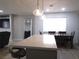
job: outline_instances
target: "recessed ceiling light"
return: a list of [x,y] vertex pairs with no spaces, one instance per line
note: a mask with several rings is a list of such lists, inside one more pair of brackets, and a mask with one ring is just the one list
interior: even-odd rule
[[0,10],[0,13],[3,13],[3,10]]
[[62,11],[65,11],[67,9],[65,8],[61,8]]
[[46,8],[46,12],[49,12],[51,10],[47,9]]

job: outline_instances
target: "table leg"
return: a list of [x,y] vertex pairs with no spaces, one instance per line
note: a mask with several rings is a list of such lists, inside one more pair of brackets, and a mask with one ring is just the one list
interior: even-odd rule
[[28,48],[25,48],[26,52],[26,59],[28,59],[27,56],[27,52],[28,54],[27,49]]

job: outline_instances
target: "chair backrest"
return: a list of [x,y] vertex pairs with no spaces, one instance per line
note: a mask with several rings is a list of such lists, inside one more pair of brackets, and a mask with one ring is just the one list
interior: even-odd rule
[[68,41],[68,37],[59,35],[57,36],[55,36],[56,42],[58,48],[66,48],[67,46]]
[[75,31],[74,31],[70,33],[72,34],[70,35],[75,35]]
[[40,32],[40,34],[48,34],[48,32]]
[[72,38],[70,39],[73,39],[75,34],[75,31],[71,32],[71,34]]
[[56,34],[56,31],[48,31],[48,34]]
[[66,34],[66,31],[59,31],[58,34]]
[[30,37],[31,36],[30,31],[25,31],[24,34],[24,39]]

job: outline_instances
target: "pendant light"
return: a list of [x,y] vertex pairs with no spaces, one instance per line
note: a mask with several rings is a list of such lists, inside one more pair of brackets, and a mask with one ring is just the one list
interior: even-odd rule
[[[42,16],[43,14],[43,9],[42,11],[39,4],[39,0],[37,0],[37,3],[36,8],[33,12],[33,15],[38,16]],[[43,4],[43,2],[41,3]],[[43,7],[43,5],[41,6]]]

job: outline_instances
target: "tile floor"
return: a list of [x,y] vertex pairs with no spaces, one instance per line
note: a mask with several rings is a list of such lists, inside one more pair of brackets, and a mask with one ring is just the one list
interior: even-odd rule
[[[76,49],[76,48],[72,49],[61,49],[57,51],[57,59],[79,59],[79,48]],[[9,52],[9,51],[8,47],[4,47],[6,48],[0,49],[0,59],[14,59],[16,58],[12,58]],[[25,56],[24,58],[20,58],[22,59],[26,59]]]
[[[17,58],[12,58],[10,52],[9,54],[9,50],[8,47],[7,47],[0,49],[0,59],[15,59]],[[22,59],[26,59],[24,58],[26,57],[22,58]]]
[[79,50],[77,49],[62,49],[64,50],[59,50],[57,56],[58,54],[57,59],[79,59]]
[[[79,59],[79,49],[61,49],[63,50],[58,50],[57,57],[57,59]],[[8,50],[8,48],[3,48],[5,49],[0,49],[0,59],[14,59],[16,58],[12,58]],[[22,59],[26,59],[24,58],[26,57],[22,58]]]

